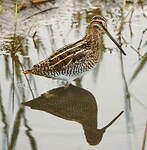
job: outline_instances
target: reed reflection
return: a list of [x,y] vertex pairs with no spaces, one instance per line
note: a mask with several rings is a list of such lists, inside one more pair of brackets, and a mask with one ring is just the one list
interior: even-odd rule
[[[23,65],[30,65],[30,59],[26,57],[24,57],[28,55],[28,49],[26,45],[27,39],[18,35],[15,34],[11,36],[3,39],[4,41],[0,47],[0,51],[5,52],[0,58],[4,60],[4,63],[2,63],[2,68],[4,68],[0,71],[4,72],[5,76],[6,76],[6,80],[3,81],[2,75],[1,77],[3,88],[1,89],[0,87],[0,114],[1,118],[0,123],[1,121],[4,125],[2,132],[2,134],[0,134],[0,138],[2,138],[2,149],[6,149],[13,150],[18,142],[19,136],[19,135],[22,131],[20,130],[22,121],[26,129],[25,133],[28,138],[30,142],[30,146],[33,150],[37,150],[37,145],[36,141],[31,132],[31,127],[30,127],[26,117],[24,107],[20,107],[20,100],[25,101],[23,100],[27,98],[26,90],[24,90],[23,83],[25,83],[25,81],[21,73],[23,69]],[[6,101],[2,102],[4,101],[2,100],[8,98],[8,102],[8,103],[10,111],[12,107],[12,113],[11,113],[6,112],[7,108],[5,104]],[[29,80],[30,78],[25,77],[26,81],[27,79],[28,86],[33,97],[33,95],[34,95],[31,89],[30,83]],[[7,97],[4,93],[2,98],[1,94],[2,89],[2,93],[6,90],[8,94],[8,97]],[[4,83],[5,83],[9,84],[9,88],[7,90],[3,84],[5,84]],[[19,108],[18,111],[16,107],[13,107],[17,104],[16,103],[17,102]],[[14,122],[11,118],[15,115]],[[32,85],[35,87],[35,81],[33,80],[34,81]],[[12,127],[12,132],[11,129],[11,125]]]
[[67,87],[62,87],[51,90],[32,100],[27,102],[24,102],[23,105],[31,107],[33,109],[41,110],[49,113],[64,119],[78,122],[79,123],[83,126],[84,133],[86,137],[87,142],[91,145],[96,145],[100,143],[102,139],[103,135],[108,127],[113,124],[118,117],[123,113],[123,111],[118,114],[110,123],[101,129],[97,129],[97,106],[96,101],[93,95],[88,91],[79,87],[73,86],[74,85],[70,85]]
[[9,126],[7,120],[8,119],[6,115],[6,111],[5,110],[3,101],[2,97],[1,88],[1,83],[0,86],[0,116],[1,120],[0,120],[3,124],[2,130],[2,134],[1,132],[2,136],[1,137],[3,142],[1,147],[4,147],[2,148],[7,149],[8,141],[8,130]]

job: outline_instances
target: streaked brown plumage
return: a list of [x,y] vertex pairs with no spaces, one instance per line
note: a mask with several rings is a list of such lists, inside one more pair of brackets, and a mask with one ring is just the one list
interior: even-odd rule
[[[102,53],[102,42],[103,34],[108,32],[106,28],[106,19],[100,16],[94,16],[92,20],[87,28],[86,34],[83,39],[78,41],[75,43],[66,46],[58,50],[48,58],[33,66],[31,69],[24,72],[26,74],[30,73],[50,78],[54,78],[61,79],[69,81],[79,77],[81,76],[90,70],[95,67],[95,66],[100,60]],[[112,36],[108,34],[111,39],[113,37]],[[121,50],[123,54],[125,54],[122,49]],[[113,38],[112,40],[115,42]],[[119,46],[118,43],[117,46]]]

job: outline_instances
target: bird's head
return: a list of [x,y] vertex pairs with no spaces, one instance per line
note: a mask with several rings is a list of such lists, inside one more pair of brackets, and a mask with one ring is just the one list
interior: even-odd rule
[[99,36],[100,38],[102,34],[103,35],[105,33],[107,34],[109,38],[113,41],[123,54],[126,55],[126,54],[121,47],[117,42],[112,36],[107,29],[107,21],[104,17],[100,16],[94,16],[92,19],[92,20],[89,25],[88,28],[86,36],[86,37],[90,38],[88,37],[94,37]]
[[100,16],[95,16],[91,19],[93,20],[90,22],[90,28],[94,29],[94,30],[99,32],[100,33],[105,33],[104,27],[105,28],[107,28],[107,21],[104,17]]

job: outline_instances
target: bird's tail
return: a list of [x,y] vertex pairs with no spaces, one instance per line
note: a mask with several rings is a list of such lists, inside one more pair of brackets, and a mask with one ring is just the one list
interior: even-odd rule
[[26,74],[30,74],[31,72],[31,70],[27,70],[22,72],[22,73]]

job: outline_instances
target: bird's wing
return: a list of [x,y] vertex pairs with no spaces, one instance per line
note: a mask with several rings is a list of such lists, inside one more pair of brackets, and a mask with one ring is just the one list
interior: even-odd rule
[[59,49],[48,58],[51,59],[52,59],[58,55],[61,55],[59,54],[64,53],[68,50],[72,50],[73,49],[83,43],[81,41],[83,40],[80,40],[76,42],[75,43],[66,45],[63,47]]
[[57,71],[66,69],[67,68],[70,66],[77,64],[85,60],[86,56],[87,51],[86,53],[86,51],[80,52],[81,51],[77,52],[76,52],[70,55],[69,55],[63,59],[60,60],[56,63],[50,66],[50,69],[57,70]]
[[55,52],[55,53],[45,60],[40,62],[39,65],[43,70],[49,70],[47,71],[52,70],[57,71],[62,70],[68,67],[70,66],[68,65],[72,65],[77,63],[81,61],[81,62],[84,61],[87,54],[88,52],[89,54],[89,48],[84,44],[80,42],[81,43],[76,42],[78,43],[71,45],[73,46],[68,45],[68,46],[61,49],[58,50],[60,51]]

